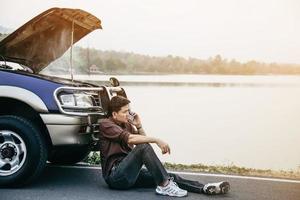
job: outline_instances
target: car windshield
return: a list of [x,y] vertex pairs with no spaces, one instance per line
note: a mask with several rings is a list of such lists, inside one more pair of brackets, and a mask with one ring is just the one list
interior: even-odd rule
[[[19,70],[29,72],[33,73],[31,72],[33,71],[29,68],[20,64],[12,62],[5,61],[3,60],[4,58],[1,60],[1,54],[0,56],[0,69],[15,70]],[[4,39],[4,38],[10,34],[7,33],[0,33],[0,41]]]

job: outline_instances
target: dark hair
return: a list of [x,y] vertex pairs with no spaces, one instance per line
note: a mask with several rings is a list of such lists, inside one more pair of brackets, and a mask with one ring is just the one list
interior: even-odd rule
[[127,98],[120,96],[114,96],[110,101],[110,103],[108,111],[108,116],[112,116],[113,111],[114,112],[117,112],[121,110],[122,107],[130,103],[130,99],[129,101]]

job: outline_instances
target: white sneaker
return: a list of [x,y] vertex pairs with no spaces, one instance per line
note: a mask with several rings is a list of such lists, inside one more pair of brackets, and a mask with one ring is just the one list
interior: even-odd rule
[[157,186],[156,191],[157,194],[170,196],[175,197],[182,197],[187,196],[187,191],[180,188],[178,186],[172,179],[170,179],[168,185],[163,187],[159,186]]
[[204,184],[203,191],[206,194],[212,195],[215,194],[224,194],[228,193],[228,192],[230,189],[230,184],[227,182],[219,182],[217,183],[209,183],[205,185]]

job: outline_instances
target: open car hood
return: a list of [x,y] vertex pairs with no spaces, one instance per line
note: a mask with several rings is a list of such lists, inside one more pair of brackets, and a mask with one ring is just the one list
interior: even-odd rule
[[94,30],[101,28],[101,21],[97,18],[89,13],[79,9],[59,8],[52,8],[35,17],[8,36],[0,42],[0,60],[4,60],[18,63],[31,68],[36,73],[40,72],[40,71],[53,61],[63,55],[69,48],[72,44],[72,27],[74,21],[73,44],[80,40],[83,37]]

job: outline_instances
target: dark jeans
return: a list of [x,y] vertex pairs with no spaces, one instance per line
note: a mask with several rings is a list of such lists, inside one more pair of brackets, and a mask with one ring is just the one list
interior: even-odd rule
[[[162,183],[171,177],[172,177],[179,187],[188,191],[198,193],[202,193],[203,184],[197,181],[188,180],[181,177],[175,174],[167,173],[167,172],[158,158],[150,144],[139,144],[118,164],[113,167],[109,176],[106,181],[111,188],[116,189],[127,189],[135,187],[154,187]],[[147,169],[142,168],[143,165],[145,165]]]

